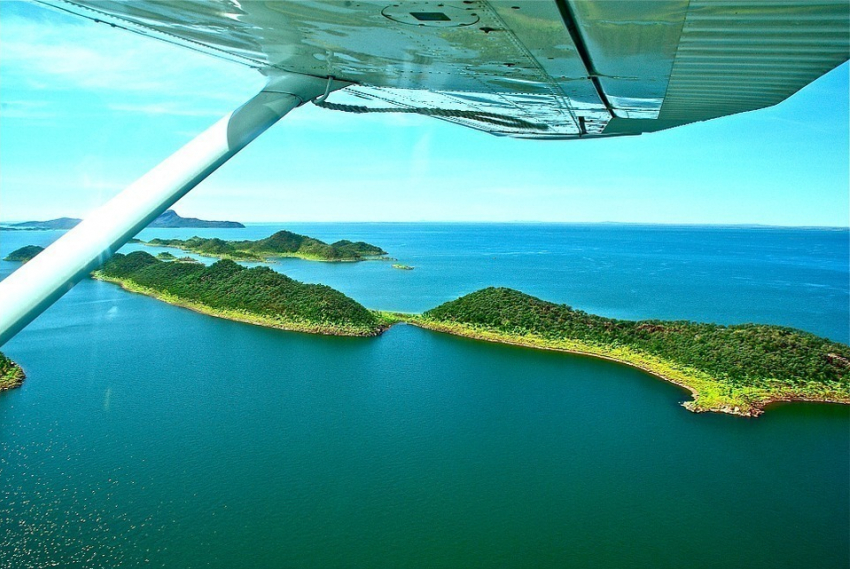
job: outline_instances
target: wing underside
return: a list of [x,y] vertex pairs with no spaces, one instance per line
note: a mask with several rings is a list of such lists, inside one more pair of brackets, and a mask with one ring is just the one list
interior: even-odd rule
[[569,138],[638,134],[774,105],[848,59],[850,8],[846,0],[808,1],[673,0],[613,1],[552,0],[389,2],[186,0],[175,1],[43,0],[43,4],[253,67],[267,74],[279,70],[349,81],[354,85],[331,96],[324,105],[349,112],[417,112],[499,135],[532,138]]

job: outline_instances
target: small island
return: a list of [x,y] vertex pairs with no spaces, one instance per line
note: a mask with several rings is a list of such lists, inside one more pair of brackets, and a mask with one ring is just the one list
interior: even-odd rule
[[175,248],[205,256],[239,261],[266,262],[277,257],[295,257],[308,260],[339,262],[344,261],[358,261],[370,259],[379,259],[388,254],[383,249],[367,243],[342,240],[329,244],[317,239],[283,230],[261,240],[226,241],[218,238],[204,238],[196,236],[186,240],[154,238],[144,244],[150,246]]
[[812,401],[850,403],[850,347],[806,332],[780,326],[749,324],[728,326],[680,321],[625,321],[597,316],[546,301],[506,288],[487,288],[444,304],[421,315],[400,318],[420,327],[476,339],[594,356],[624,363],[681,386],[690,391],[695,399],[683,405],[694,412],[713,411],[748,416],[760,416],[766,404],[776,401]]
[[380,334],[385,326],[378,316],[342,293],[324,285],[306,284],[291,279],[266,267],[245,268],[230,260],[221,260],[208,267],[197,263],[171,262],[159,261],[147,252],[137,251],[127,255],[116,254],[93,274],[94,278],[119,284],[127,290],[148,295],[167,302],[217,317],[288,330],[333,335],[356,336],[372,336]]
[[[243,224],[231,221],[211,221],[194,218],[183,218],[174,211],[169,209],[158,217],[146,227],[151,228],[245,228]],[[1,230],[6,230],[43,231],[48,230],[70,230],[83,220],[76,218],[64,217],[45,221],[30,221],[0,226]]]
[[409,265],[397,263],[393,264],[392,263],[392,268],[402,270],[413,270],[414,268],[415,267]]
[[173,261],[177,259],[174,255],[168,252],[159,252],[161,253],[157,254],[156,258],[163,261]]
[[9,261],[26,263],[44,250],[44,248],[36,245],[27,245],[12,252],[2,260]]
[[11,389],[20,386],[25,378],[25,375],[21,367],[2,353],[0,353],[0,391]]

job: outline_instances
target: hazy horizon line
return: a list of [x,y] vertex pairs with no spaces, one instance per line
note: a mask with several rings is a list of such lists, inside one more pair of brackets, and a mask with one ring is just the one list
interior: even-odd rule
[[[766,228],[850,230],[850,225],[815,225],[811,224],[791,225],[763,223],[696,222],[662,222],[640,221],[574,221],[511,220],[424,220],[271,220],[249,221],[241,220],[238,222],[248,225],[287,224],[389,224],[470,224],[485,225],[489,224],[570,225],[620,225],[643,226],[691,227]],[[61,218],[54,218],[43,220],[24,219],[20,220],[0,220],[0,226],[37,221],[45,222]],[[81,219],[68,216],[63,217],[73,219]],[[173,229],[161,227],[152,229]]]

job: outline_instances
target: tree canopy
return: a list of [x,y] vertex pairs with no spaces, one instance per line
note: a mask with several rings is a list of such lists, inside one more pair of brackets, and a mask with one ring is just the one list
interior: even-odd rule
[[850,347],[803,331],[774,325],[746,324],[728,326],[695,322],[650,320],[638,321],[617,320],[589,314],[565,305],[550,303],[514,290],[505,288],[487,288],[446,303],[426,312],[425,317],[436,320],[485,327],[514,335],[534,334],[549,339],[572,339],[598,345],[625,347],[708,373],[713,377],[741,386],[752,386],[778,380],[790,384],[814,382],[850,389]]
[[159,261],[146,252],[138,251],[127,255],[116,254],[102,266],[101,273],[107,278],[129,280],[140,286],[202,304],[213,309],[238,310],[288,321],[314,324],[321,327],[352,330],[359,334],[375,334],[381,330],[375,315],[357,302],[326,285],[307,284],[294,280],[267,267],[246,268],[230,260],[221,260],[208,267],[201,264]]

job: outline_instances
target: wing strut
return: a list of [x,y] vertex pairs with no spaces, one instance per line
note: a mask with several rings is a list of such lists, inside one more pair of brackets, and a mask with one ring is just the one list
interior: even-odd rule
[[[263,90],[243,105],[220,120],[128,187],[26,264],[0,282],[0,346],[7,341],[147,225],[248,144],[291,110],[325,93],[331,81],[323,78],[287,73],[271,76]],[[345,87],[346,83],[334,83],[333,88]]]

